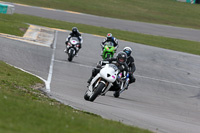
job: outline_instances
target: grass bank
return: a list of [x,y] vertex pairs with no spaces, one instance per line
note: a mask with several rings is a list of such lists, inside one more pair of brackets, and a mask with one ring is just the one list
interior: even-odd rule
[[[116,37],[119,39],[143,44],[153,46],[169,49],[184,52],[193,54],[200,55],[200,42],[188,41],[186,40],[176,39],[164,37],[149,35],[137,33],[118,30],[92,26],[88,25],[72,23],[54,20],[43,18],[26,15],[16,14],[12,15],[8,15],[0,14],[0,33],[2,32],[4,33],[22,36],[24,32],[19,29],[25,29],[29,26],[24,23],[29,23],[49,27],[58,28],[67,30],[71,30],[72,27],[77,26],[81,32],[106,36],[107,33],[110,32]],[[6,25],[4,24],[7,23]]]
[[152,133],[149,131],[145,130],[134,127],[128,126],[121,123],[103,119],[99,116],[92,114],[84,112],[78,111],[62,104],[54,100],[50,99],[37,90],[36,89],[43,86],[43,82],[38,78],[24,72],[23,72],[0,61],[0,123],[0,132],[3,133],[65,133],[63,132],[72,133],[120,133]]
[[12,17],[15,15],[8,15],[0,14],[0,33],[4,33],[13,35],[22,36],[25,32],[29,26],[21,21],[17,19],[16,21],[15,18],[17,17]]
[[86,13],[96,15],[116,18],[123,19],[139,21],[153,23],[169,25],[184,27],[187,27],[196,28],[200,29],[200,5],[198,4],[191,4],[183,2],[178,2],[175,0],[75,0],[77,1],[71,0],[6,0],[6,1],[31,5],[59,9],[65,10],[69,10]]

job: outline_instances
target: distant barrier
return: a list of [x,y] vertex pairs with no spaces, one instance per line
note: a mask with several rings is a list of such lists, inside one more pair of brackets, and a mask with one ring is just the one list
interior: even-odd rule
[[196,4],[200,4],[200,0],[196,0],[195,4],[196,2]]
[[196,2],[196,0],[186,0],[187,3],[195,4]]
[[1,4],[0,2],[0,13],[7,14],[13,14],[15,9],[13,5]]
[[200,4],[200,0],[177,0],[177,1],[190,3],[193,4]]

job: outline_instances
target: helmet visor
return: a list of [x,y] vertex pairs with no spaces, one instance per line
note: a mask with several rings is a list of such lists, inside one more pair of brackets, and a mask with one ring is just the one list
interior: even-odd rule
[[125,60],[124,58],[119,58],[119,62],[123,63]]
[[77,33],[77,30],[72,30],[73,33]]
[[131,52],[132,51],[126,51],[124,52],[128,55],[126,56],[130,56]]

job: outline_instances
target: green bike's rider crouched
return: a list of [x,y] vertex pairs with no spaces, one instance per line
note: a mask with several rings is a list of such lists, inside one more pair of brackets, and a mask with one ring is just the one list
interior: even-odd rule
[[[120,71],[119,73],[122,72],[126,71],[127,73],[128,71],[128,65],[126,64],[127,58],[127,56],[125,52],[122,51],[118,53],[116,57],[117,58],[112,58],[106,59],[102,61],[99,61],[99,62],[96,67],[92,70],[92,74],[88,81],[86,82],[89,84],[90,84],[92,80],[100,71],[102,67],[103,66],[107,64],[110,64],[111,63],[116,65]],[[118,81],[116,80],[113,84],[113,86],[108,90],[113,91],[118,91],[120,89],[120,85]]]
[[108,33],[106,38],[104,40],[101,45],[102,51],[103,54],[103,50],[106,42],[112,42],[114,44],[115,50],[116,51],[117,51],[118,45],[118,40],[114,37],[113,37],[111,33]]

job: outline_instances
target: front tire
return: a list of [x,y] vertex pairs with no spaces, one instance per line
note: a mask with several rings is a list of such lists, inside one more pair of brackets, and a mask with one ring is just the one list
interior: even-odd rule
[[84,96],[84,99],[88,101],[89,99],[88,93],[87,95],[88,90],[87,90]]
[[109,54],[108,53],[106,59],[112,58],[111,57],[111,55]]
[[73,50],[68,51],[71,53],[68,54],[69,58],[68,56],[68,61],[72,61],[73,57]]
[[97,96],[101,94],[102,91],[105,86],[105,84],[100,82],[99,85],[98,85],[89,99],[89,101],[93,102],[97,97]]

